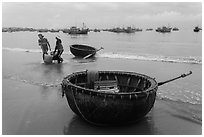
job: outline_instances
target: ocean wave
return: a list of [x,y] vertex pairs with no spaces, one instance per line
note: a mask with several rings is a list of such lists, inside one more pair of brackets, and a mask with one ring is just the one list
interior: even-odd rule
[[188,103],[194,105],[201,105],[202,103],[202,99],[194,99],[182,98],[178,99],[178,98],[165,95],[162,95],[158,93],[157,95],[157,99],[162,100],[168,101],[172,101],[180,103]]
[[197,101],[184,100],[180,99],[176,99],[165,96],[166,97],[162,96],[161,96],[157,94],[157,98],[155,99],[165,101],[166,103],[167,104],[174,108],[175,112],[176,111],[180,113],[172,113],[170,112],[168,113],[175,117],[190,121],[192,122],[196,122],[198,124],[202,124],[202,101],[197,102]]
[[[15,75],[7,75],[2,77],[3,79],[7,79],[20,82],[27,84],[38,86],[53,88],[61,88],[61,80],[57,79],[56,81],[52,83],[44,82],[35,81],[23,78],[21,76]],[[173,97],[170,95],[165,95],[158,92],[157,95],[157,99],[167,101],[169,102],[170,101],[181,103],[186,103],[194,105],[201,105],[202,103],[202,97],[198,98],[197,100],[196,98],[196,93],[195,92],[193,96],[195,97],[195,98],[191,99],[187,98],[179,98]],[[200,94],[199,96],[201,96]]]
[[[22,52],[35,53],[42,53],[42,50],[40,49],[30,49],[18,48],[14,48],[2,47],[3,50],[17,52]],[[71,54],[71,52],[65,52],[62,54]]]
[[118,53],[111,52],[107,53],[102,53],[97,56],[107,58],[125,59],[137,60],[150,61],[166,62],[175,63],[179,63],[196,64],[202,64],[202,58],[200,57],[188,56],[190,57],[174,56],[167,56],[151,55],[136,55],[125,53]]
[[11,51],[20,52],[26,52],[37,53],[41,53],[42,52],[41,49],[30,49],[18,48],[14,48],[2,47],[3,50]]
[[[192,56],[187,57],[179,56],[169,56],[151,55],[145,55],[147,54],[142,55],[138,55],[127,53],[119,53],[111,52],[108,52],[104,53],[98,53],[97,56],[100,57],[104,58],[127,59],[135,60],[152,61],[164,62],[175,63],[179,63],[196,64],[202,64],[202,57]],[[39,53],[42,53],[41,49],[30,49],[18,48],[14,48],[2,47],[3,50],[19,52]],[[64,54],[70,55],[72,53],[69,51],[64,51],[63,55]]]
[[51,83],[41,82],[33,81],[21,78],[21,77],[13,75],[6,75],[8,76],[3,76],[4,79],[8,79],[24,83],[33,85],[37,86],[48,87],[53,87],[51,88],[57,87],[61,87],[61,81],[60,83],[57,79],[55,83]]

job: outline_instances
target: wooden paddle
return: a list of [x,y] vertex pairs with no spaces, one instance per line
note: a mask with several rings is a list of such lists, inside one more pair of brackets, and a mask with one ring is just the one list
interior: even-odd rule
[[100,49],[96,50],[92,53],[82,58],[85,59],[86,59],[90,57],[96,53],[97,52],[101,50],[101,49],[105,49],[102,47]]
[[181,76],[168,80],[163,82],[160,82],[159,81],[158,86],[160,86],[166,83],[173,81],[177,79],[186,77],[187,76],[192,74],[192,71],[190,71],[190,72],[186,74],[182,74]]

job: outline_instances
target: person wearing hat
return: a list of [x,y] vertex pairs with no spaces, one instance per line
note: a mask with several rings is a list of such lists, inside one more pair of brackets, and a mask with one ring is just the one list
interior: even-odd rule
[[[56,44],[55,49],[53,53],[54,55],[53,59],[57,59],[59,64],[61,62],[64,60],[61,58],[61,56],[64,50],[63,47],[62,42],[60,38],[60,36],[56,36]],[[56,50],[57,52],[55,55]]]
[[47,39],[45,38],[44,37],[42,34],[38,34],[39,40],[38,38],[38,43],[42,50],[43,56],[43,61],[44,59],[45,54],[48,54],[48,47],[51,52],[51,48],[49,43]]

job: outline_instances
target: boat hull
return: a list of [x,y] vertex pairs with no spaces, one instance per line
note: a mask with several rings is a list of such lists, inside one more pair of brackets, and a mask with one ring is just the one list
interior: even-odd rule
[[88,30],[81,30],[79,31],[69,31],[68,33],[71,35],[84,34],[88,34]]
[[86,45],[82,45],[74,44],[76,45],[71,45],[70,48],[71,53],[75,56],[77,57],[81,57],[82,58],[88,55],[92,54],[92,56],[94,56],[96,52],[96,49],[92,47]]
[[[158,87],[155,80],[148,77],[148,79],[152,79],[148,82],[152,82],[148,89],[144,91],[140,92],[141,91],[126,93],[108,93],[98,92],[94,90],[86,88],[81,88],[70,83],[68,79],[73,77],[73,73],[71,76],[64,79],[62,85],[64,93],[65,92],[68,103],[73,112],[74,112],[83,119],[88,122],[94,124],[99,125],[116,124],[136,122],[142,118],[150,111],[154,104],[156,96],[156,92]],[[119,81],[120,90],[124,90],[128,86],[124,86],[124,84],[129,77],[134,77],[134,75],[138,75],[135,77],[141,77],[141,79],[147,77],[144,75],[134,74],[126,72],[99,72],[100,77],[107,77],[108,74],[110,74],[110,78],[117,77]],[[128,81],[136,82],[139,82],[134,78]],[[83,77],[85,78],[81,78],[80,81],[86,80],[86,76]],[[81,75],[87,75],[82,73],[77,73]],[[130,91],[133,86],[131,83]],[[123,80],[122,77],[126,77]]]
[[201,30],[197,29],[194,29],[194,32],[199,32]]

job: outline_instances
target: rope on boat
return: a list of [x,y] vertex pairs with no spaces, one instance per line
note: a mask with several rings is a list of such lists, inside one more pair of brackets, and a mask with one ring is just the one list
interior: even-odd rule
[[[62,81],[61,85],[62,87],[62,97],[63,97],[66,91],[67,89],[68,91],[67,87],[68,89],[70,85],[71,94],[73,98],[73,100],[77,110],[84,120],[92,124],[97,124],[95,123],[94,123],[88,120],[83,114],[80,110],[77,103],[74,95],[73,90],[74,86],[73,88],[70,84],[69,86],[69,83],[66,78]],[[82,88],[82,94],[84,92]]]
[[72,86],[70,86],[71,88],[71,92],[74,102],[75,105],[78,111],[83,118],[83,119],[92,124],[96,124],[92,122],[87,119],[80,110],[77,103],[74,95]]

